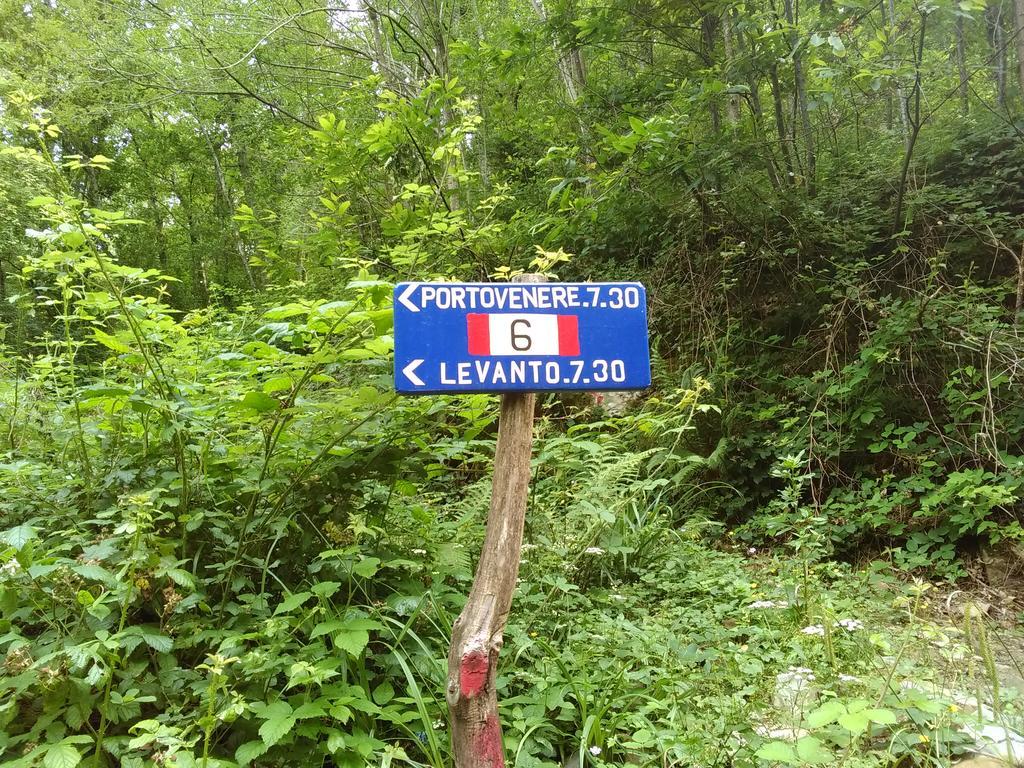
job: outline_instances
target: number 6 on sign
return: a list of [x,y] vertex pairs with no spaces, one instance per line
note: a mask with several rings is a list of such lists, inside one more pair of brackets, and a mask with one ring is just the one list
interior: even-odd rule
[[532,337],[525,333],[517,333],[517,326],[521,326],[528,329],[532,327],[529,319],[520,318],[512,321],[511,326],[511,335],[512,347],[517,351],[521,351],[526,352],[531,350],[532,344]]

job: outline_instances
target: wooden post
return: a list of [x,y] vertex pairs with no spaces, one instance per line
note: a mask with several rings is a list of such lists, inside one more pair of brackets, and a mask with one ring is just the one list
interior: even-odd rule
[[[505,765],[501,726],[498,717],[495,683],[499,655],[519,569],[524,522],[529,488],[535,394],[514,392],[502,394],[490,506],[481,556],[467,603],[453,626],[446,694],[451,718],[451,744],[456,768],[501,768]],[[522,275],[516,282],[545,282],[543,275]]]

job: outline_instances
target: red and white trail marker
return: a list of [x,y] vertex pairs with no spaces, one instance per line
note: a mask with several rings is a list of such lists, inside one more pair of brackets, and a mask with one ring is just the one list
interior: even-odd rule
[[468,353],[475,356],[520,356],[526,354],[540,356],[580,356],[578,315],[500,313],[496,314],[470,313],[466,316],[468,336]]

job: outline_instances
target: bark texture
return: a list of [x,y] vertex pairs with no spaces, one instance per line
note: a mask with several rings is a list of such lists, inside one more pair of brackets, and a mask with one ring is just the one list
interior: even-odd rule
[[[502,396],[491,501],[482,553],[468,600],[453,628],[446,696],[451,717],[451,737],[455,768],[501,768],[505,765],[501,728],[498,716],[495,683],[498,659],[518,573],[529,486],[535,397],[534,393],[510,393]],[[529,283],[542,281],[534,276],[526,276]]]
[[1024,98],[1024,0],[1014,0],[1015,35],[1015,43],[1017,52],[1018,80],[1021,92],[1021,97]]
[[805,165],[804,170],[807,195],[813,198],[816,194],[816,157],[814,136],[810,118],[798,27],[798,0],[783,0],[784,11],[789,31],[789,43],[791,47],[797,110],[803,134],[804,143]]
[[[565,90],[568,101],[574,104],[577,102],[586,83],[586,69],[581,52],[578,47],[574,47],[567,51],[562,50],[556,38],[552,36],[552,45],[556,59],[556,65]],[[531,4],[541,22],[547,23],[547,11],[542,0],[531,0]]]
[[998,106],[1002,109],[1006,107],[1006,64],[1007,58],[1005,37],[1003,3],[999,3],[987,6],[985,12],[988,39],[992,50],[991,58],[994,62],[993,67],[993,76],[996,88]]
[[961,115],[967,116],[969,112],[969,77],[966,64],[966,40],[964,30],[964,15],[957,15],[955,22],[956,58],[959,79],[958,90],[959,90]]

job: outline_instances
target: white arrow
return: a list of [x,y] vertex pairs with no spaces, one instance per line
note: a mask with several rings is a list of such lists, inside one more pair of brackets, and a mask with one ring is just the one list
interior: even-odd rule
[[425,361],[422,359],[415,359],[402,369],[402,372],[407,378],[411,382],[416,386],[424,386],[424,381],[419,378],[414,372],[418,366]]
[[415,284],[411,284],[398,296],[398,300],[408,309],[413,312],[419,312],[420,308],[413,303],[409,301],[409,297],[413,294],[418,286]]

